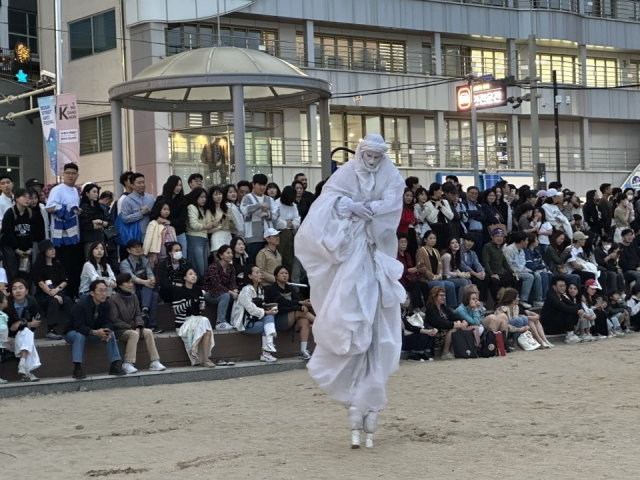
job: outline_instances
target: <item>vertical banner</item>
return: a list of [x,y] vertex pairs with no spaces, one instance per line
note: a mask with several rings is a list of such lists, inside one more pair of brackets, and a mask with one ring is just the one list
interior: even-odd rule
[[55,183],[57,172],[57,134],[56,125],[55,100],[55,96],[38,97],[38,104],[45,143],[48,160],[48,168],[45,169],[45,179],[47,183]]
[[57,140],[57,175],[62,175],[64,163],[79,163],[79,124],[76,98],[75,93],[56,95],[56,107],[57,129],[58,133]]

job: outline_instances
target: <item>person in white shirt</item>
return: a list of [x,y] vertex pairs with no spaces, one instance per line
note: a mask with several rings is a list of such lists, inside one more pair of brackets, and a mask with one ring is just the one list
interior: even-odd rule
[[522,280],[522,287],[520,293],[520,304],[526,308],[532,308],[528,302],[531,300],[534,308],[540,308],[543,306],[542,295],[542,281],[539,273],[533,272],[525,266],[526,260],[524,249],[528,247],[527,233],[519,231],[512,234],[513,243],[506,247],[503,252],[506,259],[513,272],[517,274]]
[[282,257],[282,264],[290,271],[292,270],[294,261],[294,235],[300,226],[301,220],[295,201],[296,190],[291,186],[285,186],[279,199],[275,200],[275,205],[277,212],[274,222],[275,227],[280,231],[280,243],[276,246]]
[[7,174],[0,175],[0,225],[5,212],[13,206],[14,202],[12,191],[13,187],[13,183],[11,179]]

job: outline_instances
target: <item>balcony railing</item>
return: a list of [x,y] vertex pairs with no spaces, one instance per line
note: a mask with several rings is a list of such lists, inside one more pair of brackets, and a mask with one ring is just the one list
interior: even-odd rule
[[[562,169],[571,170],[580,170],[584,169],[584,160],[583,149],[578,147],[564,147],[560,149],[560,165]],[[539,159],[534,163],[544,163],[547,170],[556,171],[556,160],[555,147],[539,147]],[[521,146],[520,152],[521,168],[525,170],[532,170],[532,147]]]
[[14,51],[7,49],[0,49],[0,78],[3,78],[14,81],[18,81],[16,75],[21,69],[27,76],[27,82],[37,82],[40,78],[40,71],[38,62],[31,60],[25,63],[21,64],[14,60]]
[[585,3],[585,14],[589,16],[636,21],[640,21],[640,3],[629,0],[590,0]]
[[577,13],[578,11],[578,0],[515,0],[514,4],[516,8],[523,9],[546,10],[563,11]]
[[590,151],[590,161],[591,169],[597,169],[631,171],[640,163],[640,150],[612,149],[592,148]]

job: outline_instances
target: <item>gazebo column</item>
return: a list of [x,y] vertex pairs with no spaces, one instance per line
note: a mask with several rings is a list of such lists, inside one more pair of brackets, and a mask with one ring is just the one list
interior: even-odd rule
[[119,181],[120,175],[122,174],[123,156],[122,131],[122,110],[120,102],[112,101],[111,104],[111,116],[112,138],[112,170],[114,182],[113,192],[114,196],[114,199],[118,199],[122,193],[123,190],[122,185]]
[[234,133],[235,147],[234,151],[235,165],[235,177],[236,183],[241,180],[247,180],[246,173],[245,144],[245,121],[244,98],[243,85],[234,85],[232,88],[233,114],[234,118]]
[[331,174],[331,150],[330,127],[330,121],[329,98],[321,98],[319,101],[320,129],[321,139],[321,169],[322,179],[327,179]]

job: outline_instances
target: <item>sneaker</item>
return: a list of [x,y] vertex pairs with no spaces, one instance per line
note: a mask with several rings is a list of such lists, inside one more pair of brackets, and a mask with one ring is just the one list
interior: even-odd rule
[[597,334],[593,336],[594,340],[603,340],[609,338],[609,337],[599,334]]
[[[305,361],[307,361],[311,359],[311,357],[310,353],[306,350],[302,351],[301,351],[299,355],[299,358]],[[410,358],[411,360],[411,356],[410,354]]]
[[554,348],[555,346],[555,345],[548,341],[544,341],[546,342],[543,342],[545,347],[550,348]]
[[109,371],[109,375],[120,376],[126,375],[127,372],[125,371],[121,365],[115,364],[110,367]]
[[39,381],[39,377],[38,379],[33,373],[29,372],[21,376],[22,383],[23,382],[35,382]]
[[52,340],[59,340],[63,339],[63,336],[61,335],[56,334],[54,331],[50,331],[46,333],[46,338]]
[[434,361],[434,358],[429,356],[429,355],[425,353],[421,353],[423,354],[420,354],[421,358],[425,360],[426,361]]
[[229,358],[225,358],[225,359],[227,366],[234,366],[235,364],[235,362]]
[[277,351],[273,341],[269,341],[266,346],[265,350],[271,353],[276,353]]
[[86,375],[81,368],[82,367],[75,367],[72,376],[72,378],[77,379],[82,379],[86,378]]
[[621,330],[623,329],[616,329],[613,331],[614,335],[619,336],[623,336],[626,334]]
[[27,374],[26,367],[23,365],[19,365],[18,368],[18,374],[22,376]]
[[149,313],[149,308],[147,307],[143,307],[142,309],[142,313],[141,315],[143,319],[145,325],[149,325],[148,324],[150,320]]
[[225,358],[220,358],[216,359],[214,363],[215,363],[216,366],[227,366],[228,364]]
[[505,348],[506,352],[508,353],[512,353],[516,351],[516,348],[512,346],[508,345]]
[[224,322],[216,324],[216,330],[221,331],[226,331],[234,329],[232,328],[234,327],[230,324],[226,322]]
[[151,371],[162,371],[166,370],[166,367],[162,364],[161,364],[159,360],[154,360],[156,361],[151,362],[149,369]]
[[7,384],[8,382],[7,380],[0,378],[0,385]]
[[581,338],[583,342],[590,342],[596,340],[589,334],[584,334],[579,337]]
[[153,327],[151,330],[153,334],[160,334],[164,332],[164,330],[157,327]]
[[268,351],[262,351],[262,353],[260,357],[260,361],[263,362],[276,362],[277,360],[276,358],[271,355]]
[[455,357],[453,353],[449,352],[442,354],[441,359],[444,360],[454,359]]
[[138,371],[132,363],[130,363],[126,362],[122,364],[122,371],[123,369],[126,374],[133,374],[138,372]]
[[520,305],[526,309],[531,309],[532,307],[532,305],[522,300],[520,300]]
[[582,341],[582,339],[576,335],[574,334],[570,334],[572,335],[567,335],[564,341],[564,342],[568,344],[577,343],[581,343]]
[[540,301],[533,301],[532,304],[533,304],[533,308],[537,308],[535,309],[542,308],[544,306],[544,302]]
[[626,334],[631,334],[635,332],[628,327],[623,330],[623,332]]

